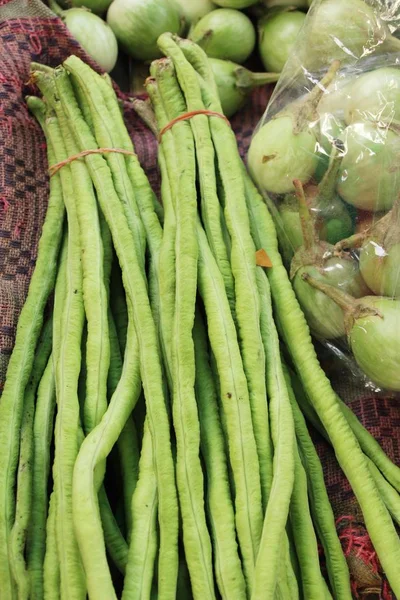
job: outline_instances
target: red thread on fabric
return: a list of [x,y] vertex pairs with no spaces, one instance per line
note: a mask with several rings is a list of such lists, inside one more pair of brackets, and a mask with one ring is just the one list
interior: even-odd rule
[[4,197],[0,197],[0,205],[2,205],[3,212],[7,212],[10,206],[10,202]]
[[94,154],[114,153],[118,153],[131,156],[137,156],[134,152],[116,148],[101,148],[97,149],[86,150],[81,152],[75,155],[71,156],[63,161],[49,167],[50,176],[52,176],[65,166],[76,160],[89,155]]
[[196,110],[185,113],[174,119],[161,129],[158,137],[160,141],[164,133],[174,126],[177,122],[188,120],[198,115],[202,115],[218,117],[226,121],[230,127],[230,123],[226,116],[221,113],[214,111],[207,110],[203,109],[204,110]]
[[42,49],[42,45],[40,39],[38,35],[34,33],[33,33],[29,35],[30,44],[34,54],[38,55],[41,53]]
[[14,229],[13,236],[14,239],[19,239],[20,235],[24,225],[22,221],[21,221],[17,223]]
[[382,600],[393,600],[393,597],[387,581],[385,580],[383,581],[382,592]]
[[21,89],[21,83],[19,79],[18,78],[11,75],[5,76],[4,74],[0,73],[0,83],[4,84],[6,86],[18,89]]
[[39,147],[43,150],[46,150],[47,149],[47,145],[44,141],[44,143],[41,143]]
[[[365,534],[361,533],[361,528],[356,526],[357,522],[354,516],[341,516],[336,522],[337,527],[343,524],[343,528],[338,536],[343,546],[343,551],[346,557],[352,553],[370,567],[373,572],[377,574],[380,572],[380,565],[378,557],[374,549],[370,538],[367,532]],[[382,600],[392,600],[392,595],[387,582],[383,579],[381,595]],[[360,597],[358,591],[359,587],[356,582],[352,581],[352,588],[355,599]]]

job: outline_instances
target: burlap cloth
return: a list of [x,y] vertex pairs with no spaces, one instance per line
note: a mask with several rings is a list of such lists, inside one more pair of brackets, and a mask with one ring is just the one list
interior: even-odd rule
[[[30,277],[35,261],[37,246],[48,198],[48,179],[45,140],[34,118],[29,114],[23,97],[33,92],[28,83],[30,62],[35,60],[55,67],[72,53],[77,54],[94,66],[57,17],[39,0],[0,0],[0,393],[4,382],[7,364],[12,350],[18,316],[26,295]],[[338,527],[353,576],[355,597],[393,598],[379,572],[379,567],[371,544],[363,526],[360,511],[347,481],[338,467],[332,451],[316,437],[319,452],[323,462],[327,487],[338,522]],[[350,404],[363,423],[379,441],[391,458],[400,464],[400,407],[395,398],[377,397],[348,380],[344,372],[328,358],[324,364],[344,399]],[[159,190],[159,176],[156,164],[157,148],[155,140],[126,101],[125,118],[138,155],[155,190]],[[246,154],[253,130],[263,113],[271,91],[266,88],[254,92],[247,106],[232,121],[242,156]]]

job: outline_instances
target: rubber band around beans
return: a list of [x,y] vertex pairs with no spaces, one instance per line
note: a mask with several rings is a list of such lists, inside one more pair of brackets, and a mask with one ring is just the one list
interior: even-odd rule
[[67,158],[67,159],[49,167],[49,171],[50,177],[56,174],[60,169],[76,160],[92,154],[118,153],[130,156],[137,156],[134,152],[122,149],[116,148],[99,148],[97,149],[85,150]]
[[174,126],[177,122],[188,120],[195,116],[200,115],[204,115],[209,116],[218,117],[226,121],[230,127],[230,123],[227,117],[221,113],[214,111],[204,109],[200,109],[185,113],[177,117],[164,126],[159,133],[159,138],[158,136],[159,141],[160,141],[164,133]]

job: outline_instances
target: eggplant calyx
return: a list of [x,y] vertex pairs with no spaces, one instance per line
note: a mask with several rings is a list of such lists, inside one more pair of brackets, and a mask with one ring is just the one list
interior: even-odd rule
[[292,280],[300,269],[306,266],[314,266],[322,270],[327,260],[333,256],[333,248],[331,244],[323,241],[320,241],[311,248],[307,248],[303,246],[297,250],[292,260],[290,270],[290,277]]

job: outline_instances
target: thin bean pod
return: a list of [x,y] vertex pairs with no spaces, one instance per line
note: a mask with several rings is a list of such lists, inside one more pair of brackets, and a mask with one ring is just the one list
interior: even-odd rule
[[205,326],[197,310],[194,332],[194,339],[196,358],[196,396],[198,404],[201,434],[201,448],[205,463],[207,478],[207,497],[209,516],[214,541],[215,563],[215,569],[218,586],[223,599],[246,598],[246,587],[238,552],[236,537],[234,514],[231,498],[223,432],[221,426],[215,386],[209,361]]
[[144,433],[139,466],[139,477],[135,491],[132,498],[132,511],[133,531],[129,551],[122,600],[146,600],[150,598],[157,548],[158,539],[156,522],[157,518],[157,484],[153,464],[154,458],[150,432],[146,419],[144,427]]
[[[244,366],[248,383],[254,430],[259,457],[263,504],[265,510],[272,479],[272,452],[269,428],[268,406],[266,401],[265,366],[264,350],[260,330],[260,310],[256,279],[255,246],[250,234],[249,220],[246,206],[243,179],[241,175],[241,162],[237,150],[235,137],[231,129],[223,119],[210,118],[209,125],[216,154],[217,166],[225,193],[226,203],[224,207],[225,218],[231,241],[230,261],[235,284],[236,314]],[[158,41],[159,47],[172,58],[181,86],[188,78],[187,74],[188,68],[195,72],[179,47],[170,34],[163,34]],[[216,96],[217,111],[221,112],[218,96]],[[203,51],[205,62],[209,61]]]
[[370,458],[392,486],[400,493],[400,467],[391,461],[378,442],[360,422],[354,413],[344,402],[338,399],[343,413],[346,418],[348,423],[357,439],[365,455]]
[[[119,436],[117,443],[119,460],[121,469],[125,514],[125,519],[128,543],[129,544],[132,527],[132,515],[131,508],[132,496],[137,483],[138,475],[139,451],[136,427],[132,415],[130,415],[125,424]],[[108,389],[109,397],[112,397],[118,385],[123,369],[123,365],[116,327],[111,311],[109,311],[109,324],[110,346],[110,367],[108,375]]]
[[28,532],[27,547],[27,562],[30,579],[30,591],[32,600],[41,600],[43,596],[43,567],[46,543],[46,522],[49,499],[48,494],[48,480],[50,472],[50,446],[53,436],[54,416],[56,400],[55,395],[55,386],[53,364],[53,357],[51,354],[38,389],[34,420],[33,433],[34,439],[32,493],[32,499],[31,520]]
[[[271,430],[274,449],[273,474],[272,485],[264,519],[263,530],[256,566],[254,588],[252,598],[273,598],[278,581],[280,540],[286,535],[285,531],[293,488],[295,475],[295,436],[293,418],[281,362],[279,340],[273,318],[270,288],[266,274],[258,267],[257,272],[257,280],[261,310],[261,330],[266,360],[266,377],[268,394],[270,401]],[[268,569],[264,569],[266,564],[270,565]]]
[[[400,511],[400,496],[397,490],[383,475],[377,466],[375,462],[365,455],[369,468],[370,472],[386,506],[396,522],[398,522]],[[298,392],[297,399],[300,399],[301,406],[303,411],[312,424],[326,440],[328,443],[332,443],[318,416],[306,398],[299,382],[292,374],[292,380]],[[370,452],[374,444],[370,444],[369,437],[375,441],[369,433],[362,426],[352,411],[338,398],[339,404],[347,409],[343,411],[346,417],[350,411],[351,413],[350,418],[354,424],[356,420],[360,426],[354,425],[354,431],[359,431],[362,427],[366,443]],[[391,462],[379,445],[381,451],[378,455],[378,462],[384,466],[386,471],[395,475],[397,466]]]
[[31,376],[25,391],[24,408],[20,437],[20,451],[17,481],[16,509],[14,526],[11,531],[9,552],[11,567],[14,579],[17,583],[18,597],[22,599],[29,597],[30,584],[25,559],[25,548],[27,531],[31,521],[32,478],[33,464],[34,439],[33,430],[35,407],[35,398],[38,386],[44,371],[51,350],[52,332],[52,319],[45,323],[37,346]]
[[295,480],[290,511],[290,517],[293,528],[294,538],[301,571],[301,579],[304,597],[310,600],[318,600],[325,597],[326,590],[320,568],[317,538],[316,537],[309,507],[307,491],[307,477],[296,446],[295,467]]
[[[44,308],[55,282],[57,260],[61,241],[64,216],[64,207],[59,176],[55,176],[51,181],[48,207],[39,242],[35,268],[32,275],[27,296],[18,321],[14,348],[10,358],[0,405],[0,437],[4,450],[0,466],[0,588],[5,597],[12,599],[15,595],[15,587],[12,580],[8,555],[9,537],[14,518],[15,505],[14,486],[19,453],[19,430],[21,425],[23,410],[24,393],[32,368],[35,347],[42,327]],[[49,148],[48,153],[49,162],[53,160],[53,154]]]
[[[80,108],[84,107],[83,111],[90,111],[93,128],[94,136],[100,148],[118,148],[116,132],[113,120],[109,118],[109,113],[99,86],[99,79],[109,88],[105,81],[95,77],[95,73],[76,56],[70,56],[64,64],[70,75],[75,87],[80,89],[78,104]],[[127,172],[125,157],[118,153],[105,153],[105,159],[113,176],[115,190],[119,197],[125,213],[127,220],[132,231],[137,249],[137,255],[140,259],[142,269],[144,269],[144,260],[146,244],[143,225],[137,205],[135,192]]]
[[[377,441],[360,422],[352,410],[337,396],[337,399],[344,414],[365,455],[372,461],[395,490],[400,491],[400,468],[394,463],[390,459]],[[321,422],[315,410],[310,403],[303,390],[301,384],[296,377],[292,376],[293,384],[296,389],[296,398],[303,412],[312,424],[330,444],[331,442],[329,436]]]
[[[175,206],[175,199],[177,194],[176,179],[170,177],[164,151],[165,143],[170,151],[175,152],[172,131],[167,131],[164,137],[163,143],[159,148],[158,158],[161,174],[161,192],[165,209],[164,228],[160,233],[162,241],[159,248],[158,265],[159,309],[161,341],[169,387],[172,392],[173,385],[172,360],[172,349],[173,327],[175,308],[176,277],[175,258],[176,225]],[[160,98],[155,104],[156,115],[158,120],[162,119],[165,112]],[[175,170],[176,163],[171,156],[169,162],[170,166],[173,160]]]
[[[53,481],[53,488],[48,505],[43,566],[43,588],[45,600],[55,600],[61,597],[61,585],[59,557],[57,543],[57,503],[55,481],[57,470],[57,456],[54,456],[52,469]],[[53,320],[53,350],[52,348],[54,399],[55,403],[54,412],[57,410],[55,372],[55,366],[60,357],[61,339],[61,335],[63,324],[63,305],[66,300],[67,286],[68,238],[67,226],[65,229],[59,260],[54,299]],[[55,439],[55,430],[53,435]]]
[[99,491],[99,506],[106,548],[109,555],[114,564],[121,573],[125,575],[125,571],[128,558],[128,545],[123,536],[116,520],[113,514],[104,486],[102,486]]
[[367,458],[368,465],[372,476],[385,504],[396,523],[400,526],[400,496],[396,489],[384,478],[382,474],[376,466],[374,462]]
[[[183,537],[194,596],[200,598],[214,598],[214,589],[212,571],[211,544],[204,511],[204,491],[203,474],[199,458],[200,438],[200,429],[194,388],[195,378],[195,365],[194,346],[191,333],[193,329],[197,287],[198,246],[196,232],[197,215],[196,160],[193,136],[190,125],[186,121],[174,127],[172,131],[175,145],[177,170],[175,174],[178,184],[175,199],[176,225],[175,252],[175,272],[176,276],[175,309],[172,342],[173,420],[177,443],[177,479],[183,525]],[[168,117],[173,119],[173,113],[168,111],[179,97],[181,93],[170,61],[160,61],[157,65],[157,72],[162,71],[164,75],[160,89]],[[180,152],[179,148],[185,148],[185,153]]]
[[248,589],[251,589],[255,564],[260,541],[262,526],[261,491],[258,459],[251,416],[251,411],[247,386],[234,322],[230,312],[222,276],[207,243],[204,231],[198,226],[198,233],[200,253],[199,270],[199,290],[206,309],[209,341],[215,358],[220,379],[220,398],[226,421],[230,461],[235,484],[235,505],[236,527]]
[[[78,432],[80,424],[79,401],[77,391],[81,359],[81,342],[84,319],[80,235],[75,203],[75,194],[69,165],[60,170],[60,174],[64,201],[68,216],[68,228],[67,279],[65,293],[63,282],[60,293],[64,298],[64,302],[56,299],[54,320],[61,320],[61,328],[54,327],[54,345],[60,349],[54,353],[57,411],[55,430],[55,444],[56,450],[54,481],[57,501],[56,512],[57,544],[59,558],[62,595],[73,598],[83,598],[85,594],[85,580],[72,521],[72,481],[73,467],[78,451]],[[45,129],[48,139],[48,143],[52,145],[56,160],[64,160],[67,154],[57,118],[50,113],[46,120]],[[53,82],[46,76],[36,72],[36,80],[40,88],[51,100],[54,92]],[[56,339],[59,333],[60,340]]]
[[74,466],[73,491],[73,510],[74,522],[82,558],[84,564],[89,594],[94,594],[97,598],[112,599],[116,596],[107,561],[94,476],[96,466],[106,459],[117,440],[123,427],[132,411],[141,389],[138,354],[137,340],[131,323],[128,327],[127,347],[123,371],[116,390],[105,413],[100,422],[85,439],[82,444]]
[[[149,418],[149,425],[153,443],[159,500],[160,547],[159,566],[159,593],[161,599],[174,597],[177,573],[177,548],[178,512],[170,438],[169,425],[162,384],[162,375],[156,330],[152,315],[147,292],[147,285],[142,268],[142,260],[138,257],[134,238],[115,190],[111,174],[105,161],[100,155],[87,155],[85,159],[96,189],[98,200],[111,232],[115,249],[122,269],[130,316],[134,321],[140,347],[140,365]],[[80,150],[99,148],[82,117],[75,99],[69,97],[67,102],[63,101],[63,107],[69,119]]]
[[392,521],[369,471],[368,464],[344,415],[328,380],[320,367],[304,316],[299,306],[279,254],[274,226],[265,204],[250,180],[245,177],[248,206],[253,234],[257,246],[266,250],[274,267],[268,270],[268,274],[277,315],[290,352],[305,390],[318,414],[332,441],[338,461],[351,484],[362,509],[369,534],[395,594],[400,595],[400,577],[398,566],[400,559],[400,542]]
[[27,600],[29,597],[29,579],[24,557],[26,533],[30,518],[32,483],[33,436],[34,404],[34,394],[28,392],[26,395],[20,435],[20,447],[19,466],[17,476],[17,488],[15,521],[11,531],[9,553],[12,574],[17,585],[19,600]]
[[55,490],[52,491],[50,498],[46,529],[46,547],[43,570],[43,588],[44,594],[41,598],[48,600],[60,600],[61,596],[60,579],[60,567],[58,559],[56,527],[56,501]]
[[[80,199],[76,203],[76,209],[79,226],[81,247],[84,305],[87,323],[86,358],[86,392],[83,410],[83,423],[86,434],[90,432],[99,422],[107,407],[107,375],[109,367],[110,357],[108,322],[108,288],[107,281],[111,267],[111,256],[108,256],[106,266],[104,257],[103,236],[107,244],[111,247],[111,241],[103,223],[103,231],[101,231],[101,224],[92,182],[86,166],[84,162],[77,160],[71,163],[71,175],[73,179],[73,189]],[[78,153],[78,149],[59,101],[53,103],[56,111],[64,144],[64,148],[58,150],[56,160],[60,162]],[[56,81],[60,82],[61,76]]]
[[308,431],[305,421],[294,394],[288,372],[286,370],[285,375],[294,418],[297,440],[301,459],[308,477],[308,490],[312,514],[316,529],[324,550],[330,583],[335,596],[344,600],[351,600],[352,596],[350,584],[350,577],[347,562],[344,556],[336,528],[335,519],[325,485],[321,463]]
[[[208,333],[220,376],[221,398],[227,425],[230,459],[237,492],[235,499],[236,511],[236,525],[247,581],[251,582],[258,548],[262,525],[261,494],[258,460],[256,450],[247,385],[238,343],[236,329],[230,310],[223,279],[208,244],[206,236],[198,220],[197,233],[200,253],[199,262],[199,290],[206,308],[208,323]],[[148,80],[147,88],[156,113],[159,127],[163,127],[169,122],[159,95],[158,84],[153,80]],[[173,137],[167,131],[163,137],[163,147],[168,142],[163,155],[170,181],[172,181],[175,168]]]
[[[157,239],[160,226],[160,220],[156,213],[162,212],[162,208],[150,185],[149,181],[136,155],[124,155],[128,175],[135,193],[135,197],[146,236],[146,240],[149,245],[150,251],[153,256],[158,250],[158,243]],[[113,124],[113,139],[118,145],[118,147],[130,152],[134,151],[132,142],[124,122],[123,118],[117,98],[113,88],[108,81],[108,77],[102,77],[94,75],[95,79],[98,84],[110,117]],[[83,66],[87,70],[88,66],[84,65]]]
[[[234,282],[222,226],[221,209],[217,192],[217,183],[215,169],[215,152],[210,133],[207,115],[196,115],[190,121],[196,146],[196,156],[198,164],[198,173],[200,186],[202,219],[210,246],[225,282],[226,291],[233,315],[235,315],[235,301]],[[204,109],[198,79],[196,73],[186,61],[180,59],[177,74],[186,102],[182,101],[176,104],[175,118],[185,111],[189,112]],[[167,36],[160,38],[159,44],[162,51],[173,59],[179,60],[179,48]]]

